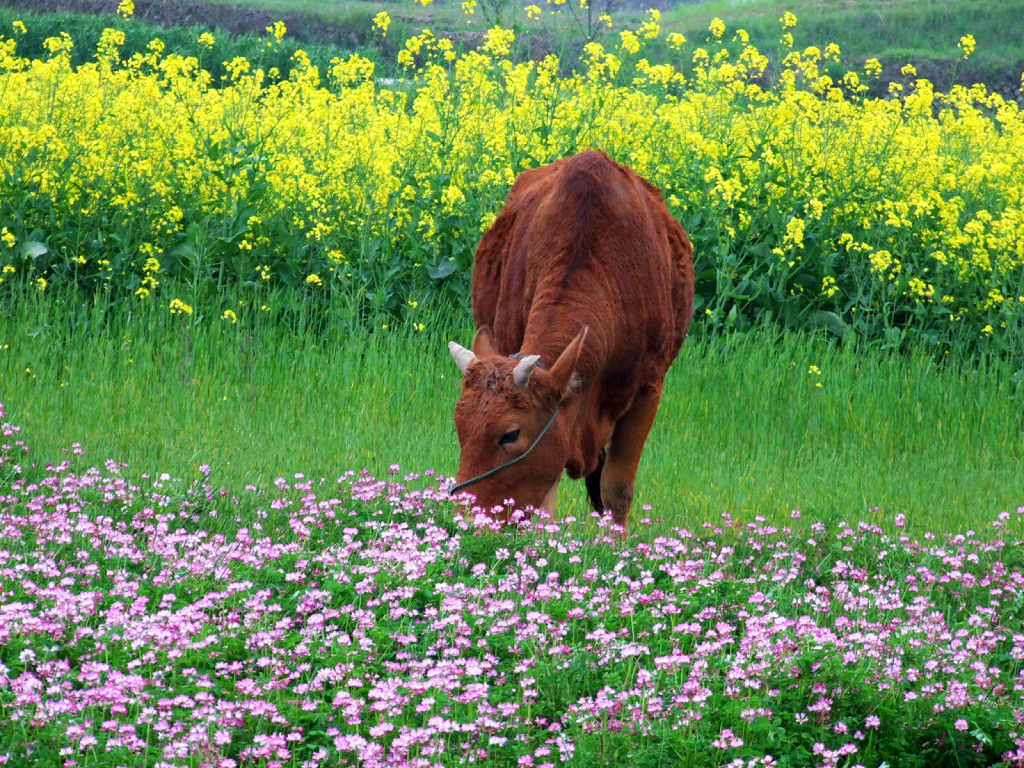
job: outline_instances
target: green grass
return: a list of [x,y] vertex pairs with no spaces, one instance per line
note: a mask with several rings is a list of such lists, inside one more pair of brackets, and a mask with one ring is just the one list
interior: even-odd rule
[[[412,331],[346,332],[343,325],[318,335],[265,324],[247,328],[213,318],[186,325],[168,315],[123,313],[105,323],[87,313],[72,320],[54,301],[19,307],[0,323],[0,398],[39,462],[57,462],[79,441],[89,462],[127,461],[130,475],[165,472],[188,479],[209,463],[216,486],[269,485],[275,477],[297,473],[334,479],[346,470],[368,469],[379,475],[395,462],[406,471],[434,470],[454,475],[459,455],[451,417],[460,379],[443,343],[450,336],[468,344],[471,329]],[[930,357],[841,349],[812,336],[757,333],[688,341],[669,375],[661,408],[640,467],[634,513],[651,504],[651,516],[673,524],[695,525],[726,512],[747,520],[758,514],[780,521],[794,508],[813,518],[882,518],[905,512],[913,523],[953,530],[982,525],[1000,511],[1024,504],[1024,380],[1008,363],[941,365]],[[583,485],[565,480],[560,491],[560,514],[587,514]]]
[[215,5],[226,5],[254,7],[282,14],[304,14],[317,16],[334,23],[345,23],[373,16],[382,10],[387,10],[393,18],[443,25],[447,29],[457,29],[465,25],[465,17],[459,3],[433,3],[427,8],[412,0],[407,2],[377,3],[360,0],[242,0],[199,0],[199,2]]
[[[841,3],[818,0],[751,0],[739,3],[734,0],[713,0],[699,3],[680,3],[663,15],[664,28],[682,31],[695,41],[705,40],[708,22],[718,15],[728,24],[729,34],[739,26],[748,30],[752,42],[766,52],[774,51],[782,29],[779,20],[784,11],[792,11],[799,20],[793,32],[797,49],[834,42],[839,43],[846,66],[856,68],[867,58],[876,57],[887,66],[884,75],[900,79],[898,69],[907,62],[916,64],[923,75],[936,76],[935,85],[945,90],[951,82],[939,78],[952,75],[952,64],[961,57],[956,44],[962,35],[972,34],[977,42],[977,52],[957,69],[969,78],[991,84],[1020,86],[1020,75],[1024,65],[1024,40],[1020,33],[1024,10],[1024,0],[861,0]],[[944,71],[938,68],[939,61],[946,64]]]

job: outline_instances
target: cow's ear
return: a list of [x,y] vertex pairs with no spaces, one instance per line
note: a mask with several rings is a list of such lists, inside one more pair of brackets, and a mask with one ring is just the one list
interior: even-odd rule
[[563,399],[570,395],[573,388],[576,367],[583,344],[588,332],[588,327],[584,326],[574,339],[568,344],[550,370],[551,377],[556,387],[562,394]]
[[472,345],[473,352],[478,358],[497,355],[494,345],[493,337],[489,326],[481,326],[475,333]]

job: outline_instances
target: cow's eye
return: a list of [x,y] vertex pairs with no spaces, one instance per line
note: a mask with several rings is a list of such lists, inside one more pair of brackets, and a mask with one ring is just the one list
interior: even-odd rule
[[520,431],[519,429],[514,429],[503,434],[499,441],[500,446],[513,443],[517,441],[519,437]]

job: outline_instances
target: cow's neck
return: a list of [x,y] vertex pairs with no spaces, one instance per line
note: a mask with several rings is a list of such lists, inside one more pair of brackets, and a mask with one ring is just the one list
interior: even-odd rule
[[[551,368],[581,329],[574,324],[567,324],[567,328],[561,329],[549,328],[537,334],[531,334],[528,327],[518,351],[513,356],[540,355],[540,362],[547,368]],[[599,356],[596,351],[601,339],[590,328],[577,364],[577,370],[581,373],[589,371]]]

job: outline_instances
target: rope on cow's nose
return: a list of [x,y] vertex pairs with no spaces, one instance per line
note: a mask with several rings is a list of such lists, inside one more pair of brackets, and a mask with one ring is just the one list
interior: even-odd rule
[[454,495],[469,486],[490,477],[499,472],[513,465],[526,458],[532,451],[540,441],[552,425],[559,411],[557,406],[544,426],[528,447],[523,453],[496,467],[472,478],[471,479],[453,486],[449,491],[449,495]]

